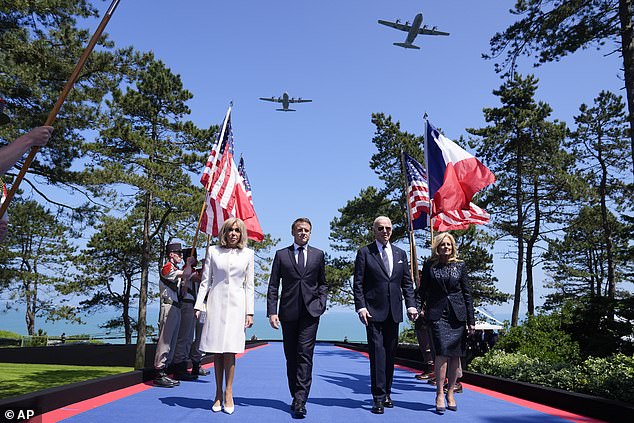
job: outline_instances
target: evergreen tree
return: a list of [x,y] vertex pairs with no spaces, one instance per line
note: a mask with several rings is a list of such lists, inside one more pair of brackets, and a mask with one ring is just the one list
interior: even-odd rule
[[101,326],[110,329],[123,329],[126,344],[131,344],[133,331],[136,327],[136,318],[130,313],[139,297],[139,283],[141,276],[141,260],[142,222],[139,215],[132,215],[121,218],[104,216],[97,228],[98,232],[92,235],[85,250],[76,259],[77,266],[81,273],[67,288],[69,293],[80,294],[89,297],[81,302],[82,310],[88,314],[95,314],[101,312],[107,307],[113,307],[118,310],[119,316],[106,322]]
[[626,94],[629,113],[629,122],[630,154],[628,164],[634,173],[634,4],[632,0],[517,0],[514,8],[509,12],[523,17],[501,33],[496,33],[490,41],[491,49],[490,55],[484,55],[485,58],[496,58],[506,52],[501,64],[496,65],[496,71],[510,70],[505,75],[514,73],[518,58],[523,55],[532,56],[536,59],[536,65],[559,60],[563,57],[578,50],[594,46],[598,48],[608,42],[613,43],[622,56]]
[[[154,257],[162,252],[155,251],[157,238],[163,234],[169,219],[184,220],[189,228],[195,228],[203,193],[200,188],[192,183],[193,171],[199,172],[201,165],[206,159],[216,128],[202,130],[183,118],[191,112],[186,103],[193,95],[183,87],[180,77],[172,73],[162,62],[155,60],[150,53],[138,57],[138,70],[125,92],[118,88],[113,90],[112,99],[106,102],[109,109],[108,121],[104,125],[97,142],[89,146],[93,164],[89,165],[90,181],[95,187],[108,187],[129,190],[132,206],[142,211],[141,249],[139,258],[141,273],[140,284],[136,368],[143,368],[145,359],[146,321],[146,310],[149,276]],[[162,263],[158,261],[157,272]]]
[[12,308],[17,304],[25,304],[25,321],[28,334],[34,336],[38,317],[53,321],[64,319],[75,322],[82,322],[72,305],[63,305],[69,301],[63,294],[65,285],[70,279],[67,263],[74,253],[74,249],[66,240],[68,228],[60,222],[58,217],[34,201],[27,201],[16,199],[13,204],[8,236],[0,246],[0,290],[8,296],[7,308]]
[[537,265],[537,244],[548,230],[543,227],[544,223],[557,224],[563,207],[569,200],[574,191],[569,176],[569,170],[573,163],[571,156],[561,149],[565,133],[565,124],[546,121],[552,110],[547,104],[535,102],[534,97],[537,87],[537,80],[532,75],[524,78],[516,74],[513,79],[508,81],[493,93],[499,96],[502,103],[500,108],[484,108],[485,119],[494,125],[479,129],[467,129],[470,133],[479,137],[471,142],[477,149],[477,154],[497,176],[497,183],[487,194],[486,205],[493,218],[493,227],[503,236],[509,236],[515,241],[517,262],[512,323],[514,327],[518,323],[524,268],[526,272],[529,316],[534,314],[533,268]]
[[[0,146],[8,143],[32,128],[43,124],[72,72],[91,36],[90,31],[78,28],[78,21],[96,17],[98,11],[86,0],[55,1],[51,0],[30,1],[6,0],[0,6],[0,96],[7,101],[12,123],[0,128]],[[49,183],[72,187],[82,192],[81,172],[70,168],[75,160],[81,158],[86,129],[93,129],[99,116],[99,106],[109,89],[119,82],[120,74],[126,72],[130,48],[113,52],[113,44],[104,35],[98,43],[100,48],[92,52],[54,124],[55,130],[50,141],[36,156],[29,170],[31,174],[44,176]],[[87,196],[86,205],[80,206],[59,204],[77,210],[73,217],[84,218],[91,198]],[[34,182],[30,186],[48,201],[47,193]]]
[[[598,204],[600,208],[600,225],[603,239],[601,244],[605,246],[606,277],[608,296],[613,301],[616,291],[614,233],[614,225],[610,218],[610,209],[632,211],[632,179],[628,176],[627,123],[621,98],[610,92],[602,91],[596,99],[593,108],[583,104],[580,108],[580,114],[575,117],[576,129],[571,135],[569,147],[576,156],[580,167],[591,190],[591,194],[587,201]],[[623,182],[629,179],[630,183]]]
[[[354,255],[360,247],[374,240],[371,229],[374,219],[380,215],[388,216],[392,220],[393,228],[391,242],[397,242],[407,237],[407,207],[404,187],[405,181],[400,157],[403,150],[420,162],[424,164],[423,138],[400,130],[400,124],[380,113],[372,115],[372,122],[377,127],[372,141],[378,150],[370,159],[370,166],[384,184],[383,189],[372,186],[362,189],[359,195],[339,209],[340,215],[332,220],[330,238],[333,242],[332,248],[345,254],[338,257],[327,256],[326,273],[331,303],[352,304],[353,300],[351,279],[354,268]],[[473,275],[474,289],[480,303],[497,303],[506,301],[508,296],[494,287],[495,279],[492,274],[492,256],[486,249],[487,242],[479,232],[474,229],[467,231],[457,231],[456,236],[463,247],[461,254]],[[411,258],[421,268],[424,253],[419,250],[421,257]],[[427,239],[418,247],[430,246]],[[427,233],[421,233],[419,238],[427,238]]]

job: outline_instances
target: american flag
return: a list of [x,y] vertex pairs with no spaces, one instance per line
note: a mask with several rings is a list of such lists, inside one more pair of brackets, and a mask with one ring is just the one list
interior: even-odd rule
[[[428,217],[430,209],[430,203],[427,176],[425,170],[420,163],[410,156],[403,152],[408,182],[408,197],[411,213],[412,229],[424,229],[428,223]],[[484,224],[488,223],[490,219],[490,215],[485,211],[473,203],[469,203],[469,210],[455,210],[442,212],[432,218],[434,231],[441,231],[467,229],[471,224]]]
[[243,183],[246,191],[247,197],[248,197],[251,204],[253,205],[252,194],[252,188],[250,182],[248,178],[244,164],[244,160],[241,156],[238,166],[238,171],[240,175],[243,179]]
[[[207,191],[206,198],[207,206],[200,227],[203,232],[217,236],[222,225],[227,218],[235,216],[246,222],[255,216],[255,211],[245,188],[243,180],[233,158],[234,150],[234,141],[231,124],[230,111],[227,116],[223,139],[219,143],[218,152],[216,152],[215,145],[210,154],[201,177],[201,182]],[[261,239],[252,238],[260,241]]]
[[420,163],[406,153],[403,152],[407,178],[408,183],[407,194],[411,215],[412,229],[423,229],[428,225],[429,206],[430,206],[428,185],[427,184],[427,178],[425,170]]
[[[264,234],[254,209],[253,216],[244,220],[245,224],[247,228],[247,232],[248,238],[255,240],[255,241],[260,242],[264,239]],[[253,207],[252,188],[249,179],[247,175],[244,163],[244,160],[241,156],[238,166],[238,171],[242,180],[242,184],[246,192],[246,196]]]

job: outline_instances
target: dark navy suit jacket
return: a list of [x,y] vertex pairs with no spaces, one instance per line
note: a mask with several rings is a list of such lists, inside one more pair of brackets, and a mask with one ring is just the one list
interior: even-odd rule
[[[292,245],[276,252],[272,266],[267,295],[267,316],[277,313],[280,321],[287,321],[298,320],[300,316],[300,297],[308,311],[313,317],[318,317],[326,310],[327,288],[325,277],[325,259],[324,252],[311,246],[307,246],[306,255],[306,264],[303,273],[300,273],[294,254],[294,246]],[[278,312],[278,300],[280,280],[282,286]]]
[[412,282],[406,252],[392,244],[393,268],[391,276],[389,276],[375,241],[359,250],[356,257],[353,286],[356,311],[365,307],[372,317],[371,321],[382,322],[386,320],[390,311],[394,322],[403,322],[403,309],[402,304],[404,299],[407,308],[416,306]]

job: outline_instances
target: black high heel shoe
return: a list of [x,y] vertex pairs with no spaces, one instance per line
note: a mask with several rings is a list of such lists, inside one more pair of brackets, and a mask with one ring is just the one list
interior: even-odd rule
[[449,402],[447,397],[446,400],[446,408],[451,411],[457,411],[457,404],[455,405],[449,405]]
[[444,406],[438,406],[436,400],[436,403],[435,410],[437,414],[441,415],[445,413],[446,409],[446,407]]

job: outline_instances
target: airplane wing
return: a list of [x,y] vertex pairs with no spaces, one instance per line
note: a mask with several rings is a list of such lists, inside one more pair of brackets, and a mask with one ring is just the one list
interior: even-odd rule
[[378,20],[378,23],[387,26],[403,31],[408,32],[411,28],[411,26],[394,22],[387,21],[383,20]]
[[312,100],[308,99],[300,99],[302,98],[297,99],[291,98],[290,100],[289,98],[289,103],[299,103],[308,102],[312,102]]
[[441,35],[446,36],[450,35],[449,33],[441,31],[438,31],[434,29],[420,28],[418,32],[419,34],[428,35]]
[[261,97],[258,99],[266,101],[275,102],[281,103],[282,101],[279,99],[274,97],[268,98],[263,98]]

